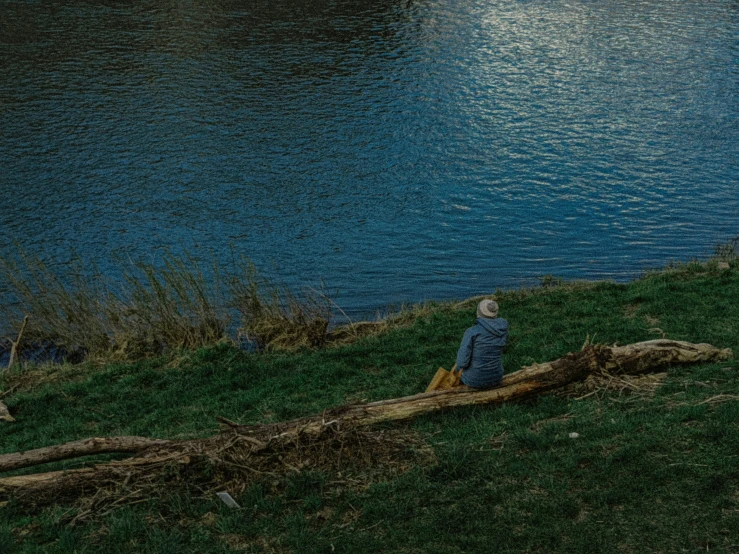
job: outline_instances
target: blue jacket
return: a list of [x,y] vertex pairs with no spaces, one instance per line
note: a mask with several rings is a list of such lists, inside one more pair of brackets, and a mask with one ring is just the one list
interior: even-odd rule
[[465,331],[457,356],[457,369],[464,370],[461,377],[462,383],[473,388],[490,388],[498,385],[503,377],[502,351],[507,342],[508,328],[508,322],[501,318],[477,318],[477,324]]

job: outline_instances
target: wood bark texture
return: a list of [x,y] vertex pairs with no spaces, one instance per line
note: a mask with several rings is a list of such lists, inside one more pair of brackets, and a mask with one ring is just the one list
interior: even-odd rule
[[488,390],[477,390],[461,387],[370,403],[344,406],[328,410],[318,415],[275,424],[244,426],[230,424],[229,428],[209,438],[177,441],[161,441],[139,437],[96,438],[19,453],[0,455],[0,472],[36,464],[104,452],[136,452],[133,458],[72,471],[46,473],[0,479],[0,496],[8,496],[26,490],[41,492],[46,488],[75,488],[83,491],[87,483],[119,477],[127,471],[161,467],[169,463],[187,464],[193,456],[211,456],[215,451],[220,455],[236,445],[249,448],[247,455],[240,454],[239,464],[248,464],[250,457],[274,451],[276,445],[297,445],[301,437],[324,435],[329,428],[356,428],[389,421],[406,420],[426,413],[457,406],[500,403],[531,397],[584,379],[591,374],[634,375],[659,370],[672,365],[724,360],[732,356],[731,349],[719,349],[709,344],[696,344],[662,339],[621,346],[585,345],[581,351],[571,353],[555,361],[528,366],[506,376],[499,387]]
[[159,440],[135,436],[125,436],[121,437],[91,438],[43,448],[8,454],[0,456],[0,472],[3,472],[55,461],[59,461],[89,455],[107,453],[134,453],[153,446],[161,446],[170,442],[166,440]]

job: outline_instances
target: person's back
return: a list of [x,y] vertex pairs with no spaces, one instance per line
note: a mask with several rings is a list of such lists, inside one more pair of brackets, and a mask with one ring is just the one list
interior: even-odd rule
[[457,369],[463,370],[461,378],[462,383],[473,388],[490,388],[498,385],[503,377],[503,366],[502,361],[503,349],[507,343],[508,323],[505,319],[497,317],[498,306],[495,301],[483,300],[478,307],[477,313],[478,317],[476,325],[470,328],[465,332],[457,357]]

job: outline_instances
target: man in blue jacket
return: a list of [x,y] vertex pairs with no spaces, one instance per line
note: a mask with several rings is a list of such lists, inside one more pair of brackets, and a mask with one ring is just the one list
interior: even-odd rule
[[493,300],[483,300],[477,306],[477,324],[465,331],[457,356],[456,370],[462,370],[461,380],[463,384],[473,388],[484,389],[498,386],[503,376],[502,353],[507,341],[508,329],[508,322],[504,319],[498,317],[499,305]]

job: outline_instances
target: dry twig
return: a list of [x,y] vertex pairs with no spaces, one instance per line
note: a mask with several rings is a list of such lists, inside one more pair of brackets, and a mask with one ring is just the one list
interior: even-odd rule
[[9,370],[15,365],[20,349],[20,345],[26,328],[29,320],[29,315],[25,314],[24,318],[18,335],[16,341],[12,341],[11,340],[12,344],[9,362],[7,367],[5,371]]

